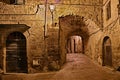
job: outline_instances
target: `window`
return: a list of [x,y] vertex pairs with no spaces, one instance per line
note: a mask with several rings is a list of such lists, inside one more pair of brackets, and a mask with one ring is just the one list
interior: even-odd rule
[[15,0],[10,0],[10,4],[15,4]]
[[106,7],[106,15],[107,13],[106,18],[107,20],[111,18],[111,2],[110,0]]
[[10,0],[10,4],[16,4],[20,5],[25,4],[25,0]]

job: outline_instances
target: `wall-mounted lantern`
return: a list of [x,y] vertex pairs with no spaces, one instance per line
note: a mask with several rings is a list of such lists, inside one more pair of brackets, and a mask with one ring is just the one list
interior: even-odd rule
[[54,17],[55,5],[51,4],[50,3],[49,7],[52,17],[52,27],[54,23]]

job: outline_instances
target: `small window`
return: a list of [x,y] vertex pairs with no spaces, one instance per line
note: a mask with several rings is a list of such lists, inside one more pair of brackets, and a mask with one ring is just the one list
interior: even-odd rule
[[25,4],[25,0],[10,0],[10,4],[14,4],[19,5]]
[[15,4],[15,0],[10,0],[10,4]]
[[111,2],[110,0],[106,7],[106,15],[107,13],[106,18],[107,20],[111,18]]

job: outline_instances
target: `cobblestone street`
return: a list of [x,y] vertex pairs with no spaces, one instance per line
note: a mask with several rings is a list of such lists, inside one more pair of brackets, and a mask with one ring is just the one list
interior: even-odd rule
[[82,54],[68,54],[67,57],[67,62],[65,66],[64,66],[62,70],[60,70],[55,76],[54,74],[54,79],[52,80],[120,80],[120,74],[119,72],[115,72],[111,69],[106,68],[101,66],[99,66],[91,61],[92,60],[88,59],[88,57]]
[[67,62],[60,71],[56,72],[47,73],[43,73],[29,74],[19,74],[5,75],[3,76],[3,80],[120,80],[120,72],[115,71],[109,68],[100,66],[97,64],[92,62],[91,59],[90,59],[86,56],[82,54],[67,54]]

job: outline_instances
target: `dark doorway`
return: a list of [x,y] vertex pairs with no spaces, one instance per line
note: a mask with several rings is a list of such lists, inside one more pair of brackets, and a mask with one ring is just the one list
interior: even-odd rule
[[25,37],[22,33],[18,32],[14,32],[10,34],[9,34],[6,41],[6,72],[9,73],[27,73],[27,62],[26,47],[26,41]]
[[67,53],[82,53],[83,46],[82,43],[82,38],[79,36],[72,36],[68,38],[67,43]]
[[112,64],[112,52],[111,45],[111,41],[109,37],[105,37],[103,41],[103,66],[110,66],[111,68]]

